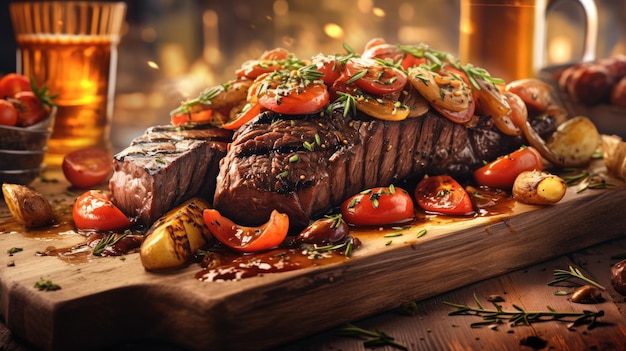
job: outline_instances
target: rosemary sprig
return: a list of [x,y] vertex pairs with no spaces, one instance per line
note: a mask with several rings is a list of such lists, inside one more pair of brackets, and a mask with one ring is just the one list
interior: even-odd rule
[[[336,93],[340,96],[335,100],[335,103],[338,103],[343,104],[343,117],[347,117],[350,112],[352,115],[356,115],[356,97],[350,94],[347,94],[342,92],[338,92]],[[330,107],[332,105],[329,105],[329,109]]]
[[111,247],[113,246],[123,238],[127,236],[128,234],[129,233],[124,233],[122,234],[110,234],[102,238],[95,246],[93,250],[92,254],[96,256],[101,256],[104,251],[105,251],[107,247]]
[[347,324],[347,325],[339,329],[337,333],[341,335],[356,337],[364,337],[369,338],[362,343],[366,348],[370,348],[384,346],[389,346],[399,350],[409,350],[406,346],[399,343],[395,341],[395,338],[386,333],[382,331],[372,331],[358,327],[352,324]]
[[615,184],[608,183],[605,178],[598,174],[591,173],[585,170],[574,168],[569,168],[564,170],[568,173],[561,176],[568,186],[578,185],[577,193],[580,193],[588,189],[592,190],[599,189],[606,189],[615,186]]
[[548,285],[552,286],[568,280],[574,278],[579,279],[590,285],[592,285],[602,290],[606,290],[606,288],[600,284],[585,276],[579,269],[574,267],[570,265],[569,267],[569,271],[560,269],[554,270],[555,279],[549,282]]
[[524,325],[529,325],[533,323],[549,321],[571,322],[571,326],[578,326],[584,324],[588,324],[588,328],[592,327],[598,318],[604,315],[604,311],[601,310],[596,312],[585,310],[581,312],[562,312],[554,310],[552,307],[548,306],[546,311],[527,311],[517,305],[513,305],[514,310],[504,310],[501,305],[493,301],[494,309],[488,309],[484,308],[474,293],[474,299],[476,303],[477,307],[472,307],[468,305],[458,304],[444,301],[445,304],[457,309],[449,313],[450,316],[457,315],[470,315],[482,317],[483,321],[470,324],[472,328],[476,328],[484,326],[503,324],[507,321],[513,326]]

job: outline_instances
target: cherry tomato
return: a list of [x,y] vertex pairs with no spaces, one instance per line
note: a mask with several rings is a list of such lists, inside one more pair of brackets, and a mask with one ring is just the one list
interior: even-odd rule
[[500,157],[493,161],[478,169],[474,173],[474,178],[478,184],[498,188],[511,188],[517,176],[522,172],[536,170],[541,171],[543,168],[543,162],[540,154],[534,147],[525,147],[512,152],[508,155]]
[[261,113],[261,106],[258,102],[253,104],[247,104],[242,111],[242,112],[237,115],[235,119],[224,124],[222,128],[230,130],[235,130],[239,128],[244,124],[251,120],[255,117]]
[[238,225],[229,219],[221,215],[219,211],[214,209],[206,209],[203,213],[203,217],[207,226],[215,238],[228,247],[238,251],[247,253],[267,250],[276,247],[286,238],[289,227],[289,217],[285,214],[273,210],[268,221],[262,225],[257,227],[248,227]]
[[88,188],[104,182],[110,176],[113,171],[112,160],[108,153],[99,149],[79,149],[66,154],[62,163],[62,170],[67,180],[74,186],[78,188]]
[[259,59],[244,62],[241,68],[236,71],[237,76],[253,79],[264,73],[272,72],[280,70],[284,68],[282,60],[287,60],[290,56],[290,52],[285,49],[279,48],[264,52]]
[[415,197],[418,204],[421,208],[428,212],[451,215],[470,215],[474,212],[470,196],[467,192],[458,182],[448,175],[439,175],[435,176],[430,176],[423,179],[419,182],[415,190]]
[[311,83],[305,87],[293,86],[290,88],[284,88],[281,84],[279,87],[266,89],[258,96],[258,103],[262,106],[277,113],[288,114],[308,114],[320,111],[324,107],[329,103],[329,94],[326,85],[322,83]]
[[17,111],[12,103],[6,100],[0,99],[0,125],[10,126],[14,126],[17,124],[18,116]]
[[73,211],[73,219],[77,228],[83,230],[89,230],[110,231],[127,229],[131,226],[131,222],[127,216],[117,207],[112,203],[110,191],[90,190],[79,196],[74,204]]
[[182,114],[172,115],[170,123],[175,126],[185,125],[189,123],[206,123],[211,121],[213,116],[213,110],[200,110],[200,111],[188,114]]
[[422,57],[423,58],[419,58],[411,54],[407,53],[406,53],[400,64],[403,68],[405,70],[406,70],[411,67],[419,66],[419,65],[427,63],[427,59]]
[[316,65],[318,71],[323,74],[322,79],[326,85],[331,86],[340,76],[342,72],[342,64],[340,60],[335,56],[318,55],[312,58],[312,63]]
[[404,52],[396,45],[390,44],[379,38],[374,38],[367,43],[361,56],[361,57],[366,58],[390,59],[394,62],[396,62],[403,58]]
[[15,73],[10,73],[3,76],[0,80],[0,98],[10,98],[14,97],[18,92],[25,91],[32,91],[31,84],[28,78],[22,75]]
[[18,125],[25,127],[35,124],[43,119],[46,114],[46,110],[40,99],[31,91],[20,91],[14,95],[15,102],[14,104],[18,113]]
[[372,226],[383,225],[406,222],[411,220],[415,217],[413,201],[407,191],[401,188],[391,186],[387,187],[376,187],[352,196],[343,202],[341,206],[341,214],[345,221],[352,225]]
[[360,58],[351,58],[345,65],[345,71],[349,78],[348,83],[352,79],[358,87],[369,93],[377,95],[383,95],[397,92],[403,89],[407,81],[407,77],[405,73],[396,68],[385,66],[372,59]]

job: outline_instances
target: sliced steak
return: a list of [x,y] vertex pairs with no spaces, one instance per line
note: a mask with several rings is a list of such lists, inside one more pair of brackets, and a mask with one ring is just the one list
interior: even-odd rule
[[330,115],[324,113],[304,116],[290,116],[264,112],[237,132],[227,154],[221,161],[213,204],[224,215],[244,225],[259,225],[267,220],[271,211],[276,209],[289,215],[292,228],[303,228],[309,220],[326,212],[338,205],[347,197],[367,188],[386,185],[413,177],[446,173],[459,178],[467,177],[486,160],[492,159],[521,145],[522,139],[505,136],[496,130],[490,118],[481,118],[473,129],[451,122],[434,113],[430,112],[421,117],[392,122],[354,116],[344,116],[341,107],[335,107]]
[[109,188],[112,194],[114,203],[128,216],[137,220],[147,227],[168,210],[194,196],[200,196],[211,200],[214,192],[219,160],[225,155],[232,133],[226,130],[212,127],[198,127],[190,129],[168,126],[157,126],[150,128],[142,135],[134,139],[130,146],[114,156],[114,173],[109,182]]

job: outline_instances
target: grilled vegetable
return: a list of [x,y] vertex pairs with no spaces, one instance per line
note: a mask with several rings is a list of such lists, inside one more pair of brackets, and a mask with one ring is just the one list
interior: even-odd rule
[[9,210],[17,222],[27,228],[33,228],[48,225],[53,223],[55,219],[54,213],[50,203],[42,194],[23,185],[11,184],[6,183],[2,185],[2,191],[4,198]]
[[141,262],[147,270],[160,270],[178,268],[188,264],[193,254],[212,237],[204,222],[203,211],[208,208],[208,204],[203,200],[198,198],[193,198],[173,209],[157,220],[149,229],[140,249]]
[[567,186],[564,180],[557,176],[549,173],[535,170],[522,172],[515,180],[512,191],[513,197],[517,200],[527,204],[546,205],[557,203],[563,198],[567,190]]

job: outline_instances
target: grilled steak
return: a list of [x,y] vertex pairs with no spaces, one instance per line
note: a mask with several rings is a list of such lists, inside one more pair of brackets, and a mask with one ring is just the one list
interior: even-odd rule
[[130,146],[114,157],[114,173],[109,182],[109,187],[116,205],[131,218],[135,218],[147,227],[168,210],[194,196],[211,198],[214,191],[219,160],[225,155],[228,143],[233,133],[226,130],[208,126],[185,129],[171,126],[157,126],[150,128],[142,135],[134,139]]
[[236,132],[228,152],[221,162],[213,204],[224,215],[244,225],[257,225],[266,221],[271,211],[276,209],[289,215],[291,228],[301,228],[308,224],[309,219],[320,215],[342,202],[346,197],[375,186],[385,186],[411,177],[446,173],[459,178],[467,177],[486,160],[490,160],[521,145],[523,140],[518,137],[508,137],[496,130],[490,117],[480,118],[476,126],[471,128],[451,122],[431,111],[421,117],[392,122],[346,115],[341,106],[335,106],[329,115],[324,113],[302,116],[288,116],[266,111]]

